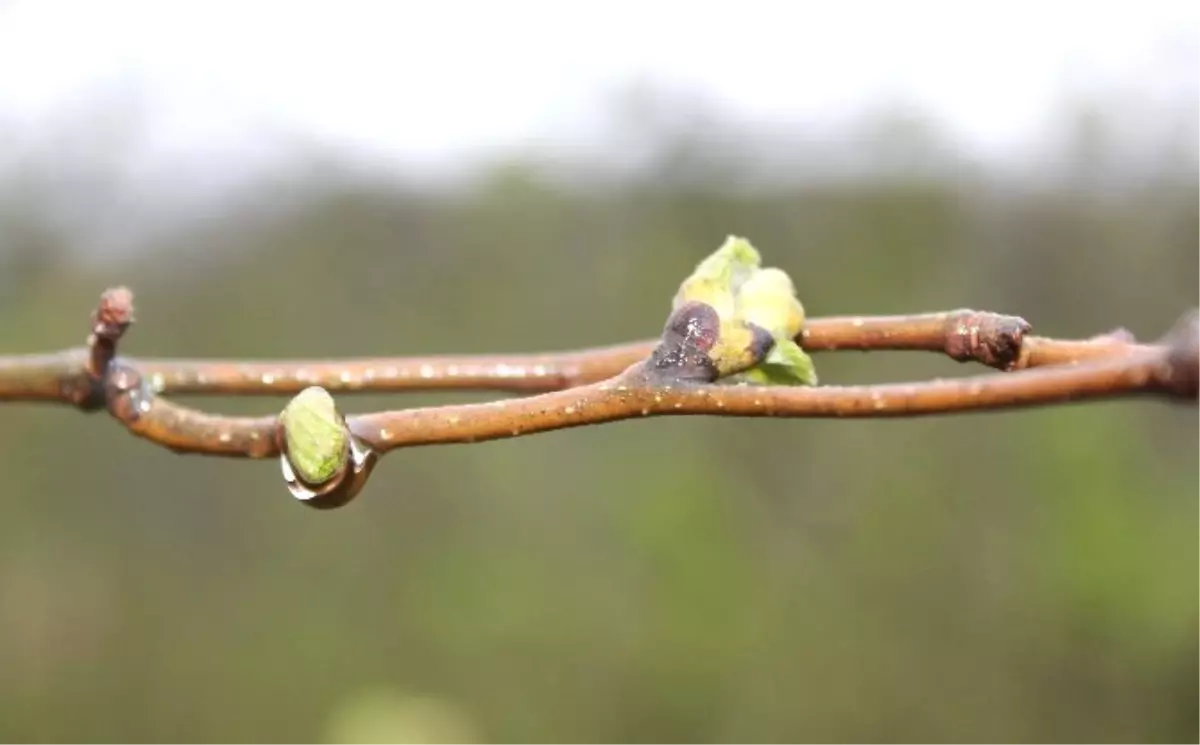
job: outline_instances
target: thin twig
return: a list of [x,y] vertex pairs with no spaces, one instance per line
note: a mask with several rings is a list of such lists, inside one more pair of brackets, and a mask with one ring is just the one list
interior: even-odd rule
[[[62,401],[90,410],[102,406],[135,435],[178,452],[249,458],[280,457],[291,492],[316,508],[344,505],[359,492],[380,454],[402,447],[483,441],[634,418],[676,415],[801,418],[902,417],[1034,406],[1080,400],[1151,394],[1195,401],[1200,373],[1200,338],[1196,311],[1185,315],[1159,344],[1138,345],[1119,332],[1080,342],[1024,337],[1029,325],[1019,318],[969,311],[901,317],[825,319],[801,334],[806,345],[820,349],[926,349],[1019,372],[986,374],[962,379],[845,387],[744,386],[716,383],[717,369],[708,355],[720,334],[717,312],[703,303],[686,303],[674,311],[657,346],[640,345],[538,357],[441,358],[440,365],[465,367],[469,358],[479,367],[459,372],[478,382],[487,382],[501,365],[545,367],[517,380],[531,387],[568,385],[641,353],[637,360],[606,380],[524,398],[479,404],[388,411],[326,421],[350,437],[333,477],[318,485],[299,483],[284,448],[286,440],[280,416],[234,417],[211,414],[175,404],[160,394],[165,390],[268,392],[333,376],[341,384],[379,379],[376,362],[383,362],[385,375],[397,361],[380,360],[351,369],[348,363],[299,363],[292,373],[307,372],[303,379],[256,370],[258,383],[248,383],[251,368],[241,363],[141,363],[115,356],[117,342],[132,320],[132,297],[126,290],[106,291],[95,314],[88,348],[51,355],[0,359],[0,399]],[[431,358],[417,362],[418,380],[435,380]],[[453,374],[438,379],[449,385]],[[169,385],[167,371],[177,375]]]
[[[353,434],[379,452],[415,445],[473,442],[646,416],[685,415],[798,418],[890,418],[1042,405],[1095,398],[1156,394],[1195,399],[1196,393],[1196,315],[1185,316],[1162,344],[1137,346],[1122,354],[1013,374],[996,373],[960,379],[861,386],[781,387],[740,386],[686,382],[651,374],[639,362],[610,380],[520,399],[478,404],[397,410],[349,417],[347,425]],[[224,417],[181,406],[156,395],[136,368],[120,361],[114,365],[106,388],[109,410],[135,434],[178,451],[254,458],[273,457],[280,453],[277,417]]]
[[[657,340],[575,351],[521,355],[457,355],[426,357],[389,357],[336,360],[286,360],[272,361],[188,360],[124,358],[124,362],[140,371],[154,392],[162,394],[292,395],[312,385],[320,386],[333,393],[385,393],[437,389],[482,390],[527,393],[561,390],[614,377],[633,364],[649,356]],[[976,361],[1005,371],[1129,354],[1145,347],[1127,338],[1108,336],[1086,341],[1067,341],[1027,335],[1029,324],[1019,317],[969,310],[902,316],[854,316],[811,319],[797,340],[806,351],[924,351],[942,353],[961,362]],[[78,405],[89,398],[93,365],[90,348],[75,348],[52,354],[0,357],[0,400],[61,401]],[[90,347],[110,356],[111,340],[104,335],[101,346]]]
[[715,384],[647,385],[637,369],[610,381],[529,398],[482,404],[406,410],[363,415],[348,421],[351,431],[382,453],[395,448],[430,444],[474,442],[639,417],[677,415],[708,415],[793,418],[865,418],[904,417],[1035,406],[1074,401],[1151,393],[1177,395],[1176,368],[1167,364],[1165,348],[1114,360],[1101,360],[1067,368],[1048,368],[1019,375],[988,374],[965,379],[859,386],[784,387],[730,386]]
[[[654,385],[648,382],[638,366],[609,381],[523,398],[488,403],[396,410],[349,417],[346,422],[353,433],[379,452],[418,445],[468,443],[641,417],[679,415],[797,418],[892,418],[1022,407],[1142,394],[1194,397],[1194,391],[1180,389],[1188,367],[1168,363],[1170,350],[1162,346],[1126,356],[1009,375],[994,373],[962,379],[860,386],[770,387],[705,384]],[[279,455],[275,417],[243,418],[213,416],[154,397],[143,414],[124,420],[133,433],[178,451],[259,458]]]

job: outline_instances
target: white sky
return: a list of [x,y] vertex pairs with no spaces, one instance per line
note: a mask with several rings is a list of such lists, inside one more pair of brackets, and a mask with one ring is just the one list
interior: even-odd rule
[[761,121],[828,121],[892,99],[918,102],[985,154],[1021,145],[1041,133],[1064,89],[1125,92],[1194,105],[1200,73],[1200,4],[1194,0],[943,2],[896,1],[742,2],[532,2],[527,0],[394,2],[94,0],[0,0],[0,132],[28,144],[107,90],[135,96],[152,123],[143,142],[161,159],[217,153],[228,167],[247,161],[280,138],[314,139],[367,156],[433,166],[464,161],[474,151],[532,142],[570,149],[592,137],[611,93],[636,80],[702,92],[735,115]]

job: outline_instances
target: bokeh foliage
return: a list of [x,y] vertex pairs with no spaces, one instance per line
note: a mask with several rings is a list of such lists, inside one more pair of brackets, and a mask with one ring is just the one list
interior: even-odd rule
[[[177,456],[131,437],[105,417],[45,405],[0,407],[0,740],[310,741],[361,738],[529,741],[778,740],[1193,740],[1197,735],[1197,410],[1147,401],[905,421],[750,421],[695,418],[629,422],[480,445],[413,449],[386,457],[359,501],[333,514],[306,509],[289,498],[276,464]],[[66,234],[41,226],[33,209],[8,209],[0,234],[0,353],[38,351],[81,343],[90,306],[106,284],[129,283],[138,295],[139,321],[125,345],[128,354],[261,357],[521,351],[600,345],[656,335],[680,279],[730,233],[749,236],[770,264],[788,269],[810,314],[917,312],[969,306],[1023,315],[1042,333],[1079,337],[1122,325],[1151,339],[1197,301],[1197,192],[1194,165],[1172,164],[1101,190],[1093,169],[1050,182],[966,167],[930,175],[912,168],[855,178],[772,181],[749,189],[727,148],[713,154],[683,136],[658,148],[665,156],[629,179],[552,178],[521,157],[449,191],[401,185],[326,166],[302,166],[214,219],[155,239],[145,250],[81,263]],[[823,383],[855,382],[975,372],[934,356],[841,354],[817,358]],[[340,399],[345,411],[485,398],[434,394]],[[232,412],[277,411],[283,402],[210,400],[206,404]],[[7,189],[9,207],[27,192]]]

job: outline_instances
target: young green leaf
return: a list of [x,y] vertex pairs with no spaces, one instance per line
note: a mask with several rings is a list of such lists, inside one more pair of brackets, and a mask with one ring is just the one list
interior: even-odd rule
[[818,384],[818,377],[811,359],[792,339],[778,341],[763,362],[737,376],[736,380],[762,385],[799,385],[814,386]]
[[736,309],[736,295],[738,288],[760,267],[761,257],[749,242],[742,238],[730,236],[718,250],[703,260],[681,285],[673,301],[673,309],[689,301],[703,302],[714,308],[722,320],[733,320]]

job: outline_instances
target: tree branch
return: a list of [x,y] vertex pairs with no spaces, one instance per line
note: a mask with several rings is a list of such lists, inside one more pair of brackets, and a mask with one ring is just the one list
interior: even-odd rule
[[[712,414],[725,416],[822,417],[899,417],[1046,404],[1092,398],[1155,392],[1194,398],[1196,360],[1194,334],[1195,315],[1191,313],[1162,345],[1133,345],[1118,341],[1060,342],[1049,340],[1023,360],[1052,358],[1044,350],[1095,350],[1090,359],[1085,355],[1068,358],[1076,364],[1010,375],[993,374],[957,380],[861,386],[808,388],[733,386],[688,380],[649,370],[639,362],[607,381],[523,399],[480,404],[399,410],[351,417],[348,424],[352,433],[381,453],[403,446],[479,441],[643,416]],[[110,411],[135,434],[179,451],[261,458],[280,454],[277,417],[240,418],[211,415],[170,402],[155,393],[135,366],[118,360],[109,373],[106,395]],[[932,328],[959,314],[920,315],[925,327],[909,334],[909,339],[928,339]],[[896,328],[895,319],[878,323],[872,332]],[[846,328],[865,327],[856,319],[844,322]],[[875,342],[854,339],[864,349]]]
[[[641,362],[610,380],[530,397],[475,404],[406,409],[353,416],[346,421],[352,433],[380,452],[417,445],[469,443],[646,416],[691,415],[797,418],[892,418],[1022,407],[1141,394],[1196,398],[1196,347],[1186,348],[1186,338],[1162,345],[1141,346],[1128,354],[1010,375],[995,373],[960,379],[858,386],[783,387],[739,386],[679,381],[649,375]],[[157,397],[143,386],[136,369],[119,367],[109,393],[119,410],[118,417],[136,434],[173,449],[196,453],[263,458],[280,454],[276,417],[241,418],[210,415]]]
[[[293,395],[310,386],[320,386],[333,393],[387,393],[426,390],[484,390],[521,393],[555,391],[612,378],[651,353],[658,341],[648,341],[568,352],[515,355],[462,355],[278,361],[194,360],[124,358],[123,363],[139,370],[155,393],[166,395]],[[1006,371],[1128,354],[1143,348],[1128,335],[1107,335],[1080,342],[1028,336],[1029,324],[1019,317],[964,309],[946,312],[897,316],[853,316],[810,319],[796,340],[807,352],[856,351],[922,351],[940,353],[960,362],[973,361]],[[91,393],[95,373],[111,358],[116,338],[109,332],[97,338],[97,344],[49,354],[0,357],[0,400],[57,401],[79,405],[97,400]]]
[[[1195,310],[1184,316],[1161,342],[1137,345],[1126,333],[1116,332],[1080,342],[1025,336],[1030,326],[1017,317],[967,310],[909,316],[816,319],[797,337],[809,350],[929,350],[1015,372],[986,374],[962,379],[856,386],[809,387],[732,385],[719,381],[710,354],[720,334],[716,312],[701,302],[678,306],[659,341],[555,355],[387,359],[332,362],[254,363],[135,360],[116,357],[116,344],[133,319],[132,295],[125,289],[106,291],[95,313],[88,347],[49,355],[0,358],[0,400],[64,401],[88,410],[104,407],[133,434],[178,452],[249,458],[279,457],[292,494],[318,507],[339,506],[357,494],[379,455],[401,447],[482,441],[627,419],[676,415],[801,418],[900,417],[989,410],[1148,394],[1195,401],[1197,394],[1200,337]],[[402,390],[423,387],[491,387],[522,391],[563,389],[524,398],[474,404],[369,413],[344,419],[330,407],[330,426],[344,428],[346,446],[335,475],[322,485],[303,483],[288,460],[286,421],[277,416],[237,417],[210,414],[168,401],[163,392],[276,394],[315,384],[334,390]]]

